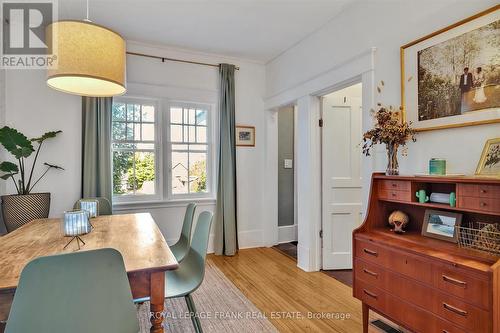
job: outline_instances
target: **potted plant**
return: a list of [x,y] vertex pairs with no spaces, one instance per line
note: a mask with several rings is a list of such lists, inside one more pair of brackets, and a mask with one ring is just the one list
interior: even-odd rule
[[[386,144],[388,163],[386,171],[386,175],[399,175],[399,164],[397,158],[398,150],[400,146],[405,146],[410,139],[416,143],[415,130],[411,127],[412,123],[403,121],[401,115],[402,108],[396,109],[391,106],[387,107],[378,102],[378,111],[372,110],[376,121],[374,128],[363,134],[363,142],[362,151],[366,156],[370,156],[370,151],[375,144]],[[379,94],[382,88],[377,87]],[[381,84],[383,87],[384,83],[382,80]],[[406,150],[402,152],[406,155]]]
[[[34,219],[47,218],[49,214],[50,204],[50,193],[34,193],[32,192],[41,179],[52,169],[64,170],[60,167],[49,163],[44,163],[45,169],[43,173],[38,177],[34,177],[34,172],[42,145],[47,140],[55,137],[62,131],[54,131],[48,132],[37,138],[29,139],[23,134],[12,128],[6,126],[0,129],[0,144],[17,159],[17,164],[7,161],[0,163],[0,170],[3,174],[0,178],[6,180],[12,179],[18,194],[2,196],[2,212],[5,224],[8,232],[12,231],[26,223]],[[35,152],[34,158],[30,170],[27,164],[27,159]]]

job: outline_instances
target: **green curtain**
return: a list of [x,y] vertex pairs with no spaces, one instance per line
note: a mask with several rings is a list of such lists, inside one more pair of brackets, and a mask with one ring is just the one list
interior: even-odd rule
[[111,133],[112,97],[82,97],[82,194],[82,198],[104,197],[111,202],[112,198],[112,186]]
[[228,64],[221,64],[219,71],[220,76],[219,107],[219,139],[218,174],[217,199],[215,215],[215,233],[214,244],[215,254],[220,255],[224,254],[230,256],[235,254],[238,249],[237,229],[236,206],[236,158],[235,135],[235,66]]

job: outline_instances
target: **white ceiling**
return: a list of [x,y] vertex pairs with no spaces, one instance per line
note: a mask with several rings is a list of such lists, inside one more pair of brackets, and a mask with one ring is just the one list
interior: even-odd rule
[[[126,39],[157,44],[161,44],[200,51],[250,59],[262,62],[268,62],[325,24],[340,12],[346,4],[356,0],[175,0],[90,0],[90,19],[94,22],[108,27],[122,34]],[[85,0],[59,0],[59,19],[85,19]]]

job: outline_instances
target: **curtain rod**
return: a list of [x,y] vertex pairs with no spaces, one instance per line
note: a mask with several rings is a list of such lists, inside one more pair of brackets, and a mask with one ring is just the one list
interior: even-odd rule
[[[215,67],[219,68],[221,66],[217,64],[206,63],[193,61],[179,59],[164,57],[145,54],[133,52],[126,52],[126,54],[137,56],[150,58],[157,59],[161,60],[162,62],[169,61],[179,62],[184,63],[200,65],[205,66]],[[235,67],[236,71],[237,70],[241,69],[239,67]]]

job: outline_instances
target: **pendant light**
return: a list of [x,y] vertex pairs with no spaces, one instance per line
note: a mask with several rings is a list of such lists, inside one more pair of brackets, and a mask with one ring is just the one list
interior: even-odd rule
[[124,39],[117,33],[105,27],[92,23],[88,18],[89,8],[87,0],[87,18],[82,21],[65,20],[52,23],[47,29],[47,38],[57,59],[57,65],[47,70],[47,84],[52,88],[67,93],[84,96],[106,97],[124,94],[126,90],[125,82],[126,78],[126,49]]

